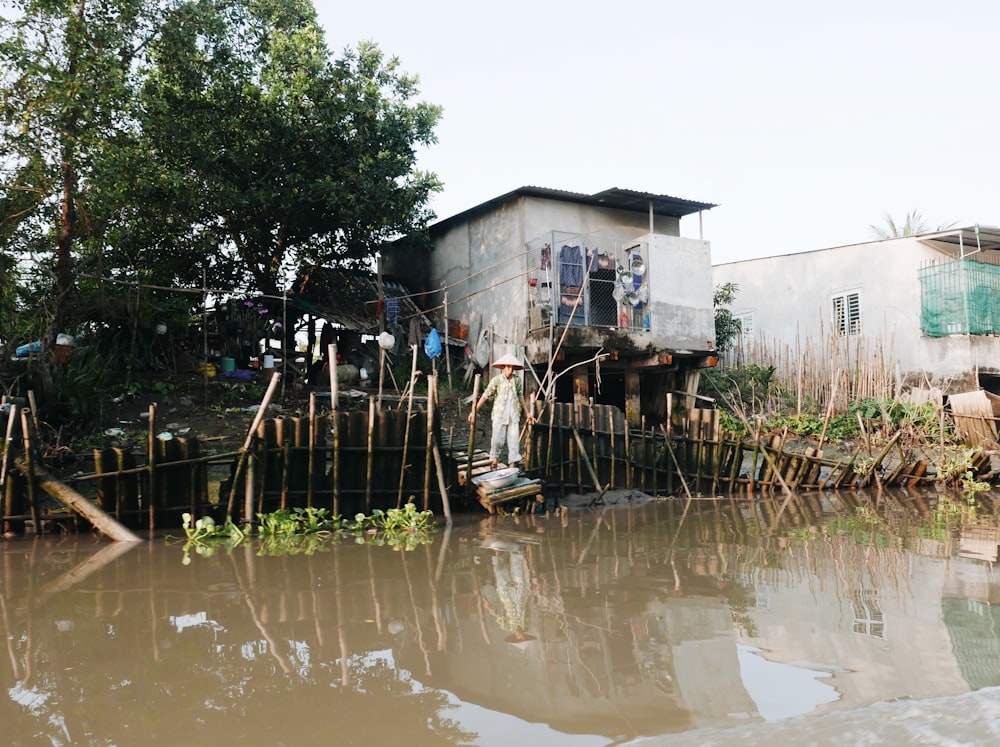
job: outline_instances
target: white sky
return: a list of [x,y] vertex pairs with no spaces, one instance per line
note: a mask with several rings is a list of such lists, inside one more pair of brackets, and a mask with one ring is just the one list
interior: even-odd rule
[[[996,0],[633,0],[508,0],[499,4],[454,0],[314,0],[333,52],[373,39],[387,55],[399,57],[402,71],[420,76],[420,99],[443,106],[437,144],[422,152],[420,167],[437,173],[445,187],[431,204],[441,219],[525,185],[588,193],[618,187],[719,204],[703,216],[715,263],[867,241],[887,211],[901,224],[907,212],[917,209],[931,228],[946,223],[1000,225],[997,200],[1000,80],[1000,3]],[[698,218],[682,221],[682,235],[698,236]]]

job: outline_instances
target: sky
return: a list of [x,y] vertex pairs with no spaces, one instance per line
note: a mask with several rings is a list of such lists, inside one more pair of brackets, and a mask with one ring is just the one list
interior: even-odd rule
[[680,235],[710,240],[715,263],[866,242],[888,214],[899,224],[915,209],[931,230],[939,226],[1000,226],[996,181],[1000,176],[1000,57],[996,52],[1000,21],[1000,3],[995,0],[683,0],[561,0],[508,0],[500,4],[447,0],[367,0],[353,3],[313,0],[334,55],[365,40],[375,41],[386,55],[399,57],[402,72],[419,76],[419,99],[443,107],[436,144],[420,150],[419,168],[435,172],[445,185],[430,203],[440,220],[525,185],[589,194],[616,187],[717,204],[712,210],[682,219]]

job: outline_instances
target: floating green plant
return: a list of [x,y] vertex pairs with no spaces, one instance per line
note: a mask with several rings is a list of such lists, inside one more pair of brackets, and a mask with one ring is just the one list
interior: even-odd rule
[[182,515],[182,525],[185,533],[184,564],[191,563],[191,553],[207,557],[222,549],[228,552],[256,536],[260,541],[258,554],[264,556],[307,554],[323,551],[351,536],[356,543],[389,546],[407,551],[431,541],[436,525],[431,511],[419,511],[411,501],[402,507],[385,510],[375,509],[370,516],[358,512],[352,522],[324,508],[293,508],[258,514],[256,530],[250,525],[238,526],[230,521],[220,525],[209,515],[195,520],[189,512]]

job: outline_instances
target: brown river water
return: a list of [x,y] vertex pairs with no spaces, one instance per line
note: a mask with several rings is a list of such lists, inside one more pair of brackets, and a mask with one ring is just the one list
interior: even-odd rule
[[278,550],[255,541],[235,548],[194,548],[160,537],[138,544],[114,544],[88,537],[21,539],[0,543],[0,745],[242,745],[522,745],[983,745],[1000,743],[1000,574],[996,565],[1000,531],[988,496],[974,513],[961,497],[888,493],[816,494],[781,498],[698,501],[629,501],[617,494],[602,506],[540,516],[461,516],[413,550],[317,539]]

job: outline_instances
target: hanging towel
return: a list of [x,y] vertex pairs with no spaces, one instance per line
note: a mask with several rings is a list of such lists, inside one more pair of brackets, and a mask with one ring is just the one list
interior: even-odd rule
[[560,282],[565,286],[581,286],[584,280],[583,265],[583,257],[579,246],[575,246],[563,245],[560,251]]

